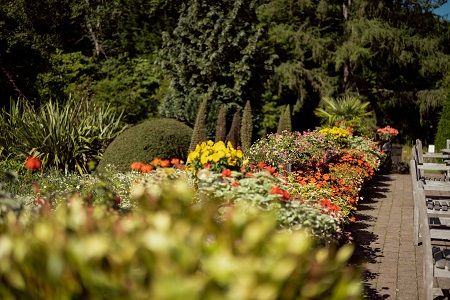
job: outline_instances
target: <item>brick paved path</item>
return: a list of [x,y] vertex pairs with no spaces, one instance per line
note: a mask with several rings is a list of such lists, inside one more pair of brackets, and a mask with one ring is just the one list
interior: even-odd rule
[[403,299],[407,300],[424,298],[418,296],[422,294],[422,260],[421,247],[413,246],[413,205],[410,175],[391,174],[377,177],[365,190],[364,199],[359,202],[357,216],[359,222],[351,225],[349,229],[353,234],[356,247],[354,258],[355,262],[361,263],[364,271],[365,295],[367,299]]

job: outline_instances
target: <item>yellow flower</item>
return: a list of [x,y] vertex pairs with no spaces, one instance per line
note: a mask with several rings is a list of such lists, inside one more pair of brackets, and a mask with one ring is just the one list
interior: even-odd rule
[[208,140],[207,143],[208,146],[213,146],[214,144],[214,142],[210,140]]
[[205,164],[208,163],[208,158],[209,158],[208,154],[203,153],[201,156],[200,161],[203,166]]

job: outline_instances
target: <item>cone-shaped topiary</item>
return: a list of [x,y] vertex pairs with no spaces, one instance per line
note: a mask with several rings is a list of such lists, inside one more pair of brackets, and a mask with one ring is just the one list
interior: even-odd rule
[[215,142],[221,141],[225,141],[226,139],[226,111],[227,111],[226,107],[223,103],[220,107],[217,119],[216,125]]
[[444,104],[443,110],[440,117],[438,125],[437,134],[436,132],[435,142],[436,148],[440,150],[447,147],[446,140],[450,138],[450,90],[449,92],[446,101]]
[[290,132],[292,131],[291,118],[290,106],[288,104],[285,109],[284,113],[281,114],[278,125],[277,129],[277,133],[280,134],[284,131],[288,131]]
[[124,172],[130,170],[130,164],[135,161],[140,162],[150,162],[156,157],[167,159],[175,157],[182,159],[186,158],[192,134],[192,129],[186,125],[174,119],[151,119],[130,128],[121,133],[106,149],[102,159],[99,164],[97,170],[102,171],[109,164],[119,171]]
[[205,98],[201,103],[199,106],[194,127],[190,144],[189,149],[191,151],[195,149],[196,145],[201,143],[202,142],[207,140],[206,128],[207,106],[208,99],[205,96]]
[[241,143],[242,149],[245,153],[246,152],[250,149],[251,146],[252,136],[253,127],[252,122],[252,117],[251,106],[249,101],[247,101],[245,106],[244,108],[240,133],[241,135]]
[[239,110],[234,113],[233,118],[230,130],[227,136],[226,140],[230,142],[236,149],[239,145],[240,131],[240,112]]

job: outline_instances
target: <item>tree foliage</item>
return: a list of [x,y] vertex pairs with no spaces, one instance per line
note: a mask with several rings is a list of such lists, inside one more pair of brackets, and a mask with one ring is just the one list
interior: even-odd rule
[[442,112],[439,121],[436,135],[434,143],[435,143],[437,149],[441,149],[446,148],[447,144],[446,140],[450,139],[450,89]]
[[212,131],[218,108],[222,103],[235,104],[242,107],[245,99],[253,99],[258,98],[261,91],[258,68],[260,49],[257,44],[263,36],[263,32],[258,24],[255,12],[257,0],[229,0],[223,1],[213,0],[189,0],[182,7],[177,26],[174,31],[165,33],[163,46],[161,50],[161,64],[162,68],[170,80],[169,90],[159,111],[162,115],[179,119],[193,124],[199,100],[206,96],[210,98],[210,112],[208,117],[209,131]]

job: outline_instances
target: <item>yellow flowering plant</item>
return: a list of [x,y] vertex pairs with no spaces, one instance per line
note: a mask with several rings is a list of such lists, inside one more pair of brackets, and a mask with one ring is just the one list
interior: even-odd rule
[[339,141],[344,141],[346,140],[352,135],[350,130],[338,127],[327,127],[320,130],[319,129],[319,133],[329,138]]
[[239,149],[235,149],[229,141],[227,144],[221,141],[215,143],[210,140],[197,145],[194,151],[191,151],[188,156],[187,163],[187,169],[193,173],[196,174],[198,170],[205,168],[219,172],[224,169],[239,170],[243,161],[243,152]]

